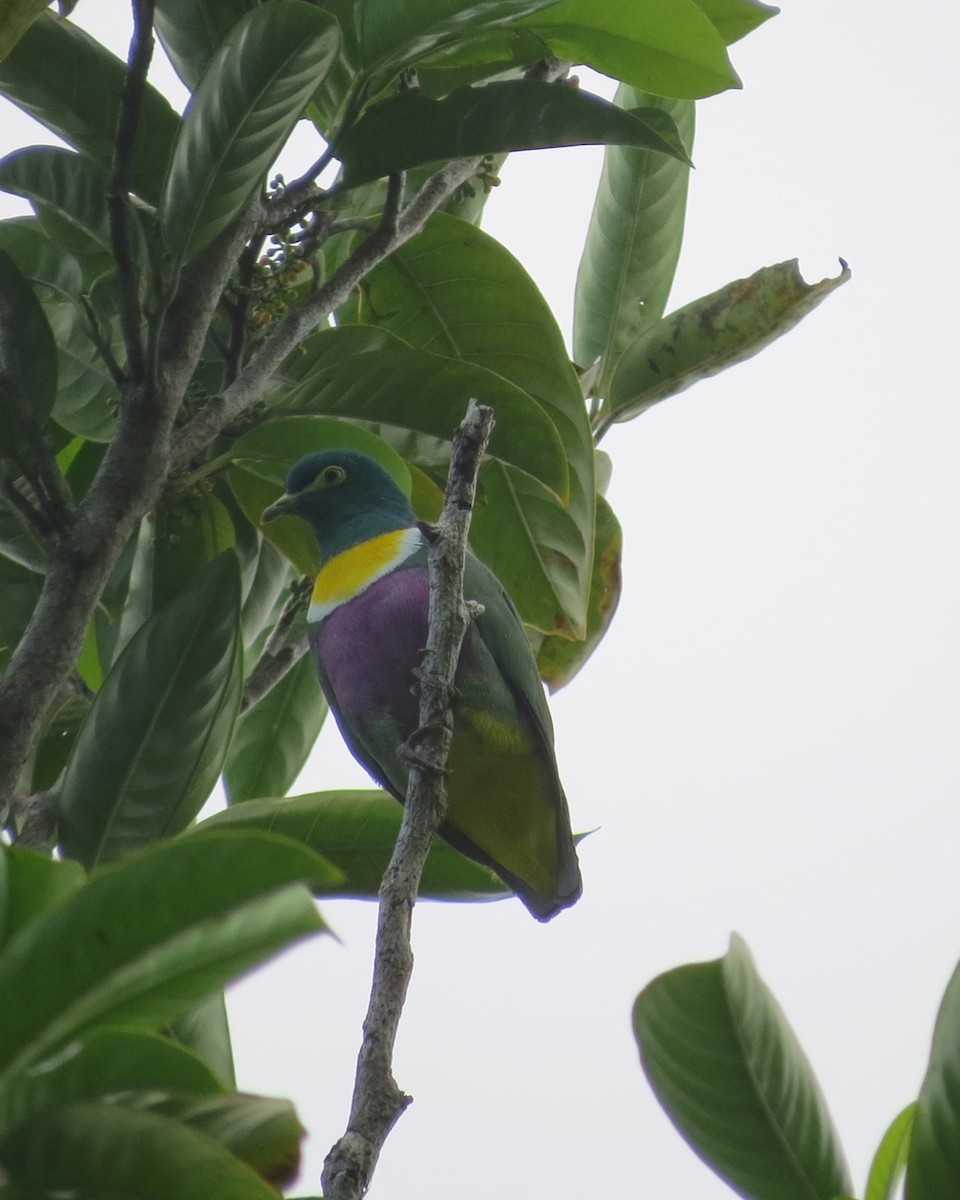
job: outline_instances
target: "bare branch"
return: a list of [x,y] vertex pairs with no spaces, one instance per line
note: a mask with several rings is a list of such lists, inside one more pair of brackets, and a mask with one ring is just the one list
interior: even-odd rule
[[449,163],[431,177],[394,222],[382,223],[317,290],[305,303],[287,313],[234,381],[219,397],[215,398],[179,432],[174,449],[173,472],[184,471],[191,461],[224,427],[259,400],[267,383],[288,355],[335,309],[345,303],[356,286],[371,270],[422,229],[427,220],[465,180],[475,173],[482,159],[472,158]]
[[326,1200],[359,1200],[367,1190],[384,1140],[411,1100],[398,1087],[392,1075],[393,1046],[413,966],[410,927],[422,871],[432,841],[446,814],[446,765],[453,734],[452,703],[457,662],[470,617],[463,598],[463,576],[467,533],[475,495],[477,472],[493,426],[493,410],[471,403],[455,439],[443,513],[429,549],[430,595],[428,644],[420,681],[420,725],[404,747],[410,766],[409,781],[399,839],[382,881],[373,979],[347,1131],[327,1155],[321,1181]]
[[120,316],[130,373],[134,380],[142,381],[145,371],[145,355],[142,334],[142,312],[139,295],[140,271],[134,248],[132,224],[135,219],[130,206],[131,168],[147,74],[153,51],[154,0],[135,0],[133,6],[134,28],[114,147],[113,169],[109,192],[107,197],[112,248],[117,267],[117,280],[120,297]]

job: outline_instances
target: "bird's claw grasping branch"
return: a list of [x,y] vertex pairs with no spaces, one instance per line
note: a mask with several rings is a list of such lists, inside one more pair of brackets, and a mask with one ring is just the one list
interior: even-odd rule
[[470,613],[463,599],[463,576],[467,533],[476,490],[477,473],[493,427],[493,411],[472,401],[454,440],[443,513],[428,551],[430,594],[427,648],[420,676],[419,726],[406,745],[410,755],[409,781],[400,832],[381,885],[373,978],[347,1131],[328,1153],[321,1178],[325,1200],[357,1200],[367,1191],[383,1142],[412,1099],[398,1088],[392,1074],[392,1051],[413,964],[410,936],[411,919],[426,856],[446,811],[446,765],[453,733],[452,697],[455,672]]

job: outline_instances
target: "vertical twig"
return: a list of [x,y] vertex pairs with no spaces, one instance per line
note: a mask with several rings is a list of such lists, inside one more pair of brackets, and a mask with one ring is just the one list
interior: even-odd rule
[[397,1086],[391,1070],[396,1034],[413,965],[409,928],[425,859],[446,811],[446,765],[453,734],[452,702],[457,661],[470,616],[463,598],[463,576],[467,534],[475,495],[477,472],[494,424],[492,410],[471,402],[454,442],[443,512],[429,549],[430,599],[428,641],[420,679],[419,726],[404,749],[411,768],[402,822],[394,853],[381,882],[373,978],[347,1131],[327,1155],[322,1178],[325,1200],[357,1200],[366,1192],[386,1137],[411,1100]]

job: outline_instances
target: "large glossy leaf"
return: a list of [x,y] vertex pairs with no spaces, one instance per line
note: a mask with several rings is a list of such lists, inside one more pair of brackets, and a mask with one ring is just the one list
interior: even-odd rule
[[[59,386],[52,417],[62,428],[73,434],[101,443],[111,440],[115,431],[118,396],[118,386],[85,326],[78,318],[76,311],[63,303],[52,307],[50,314],[58,350]],[[107,326],[108,336],[117,332],[114,321]]]
[[0,670],[4,670],[28,622],[35,610],[43,582],[42,576],[18,563],[6,558],[0,558],[0,592],[4,598],[0,608]]
[[[116,131],[126,72],[125,64],[88,34],[69,22],[47,13],[34,23],[0,67],[0,92],[68,143],[109,170],[112,164]],[[152,204],[157,203],[180,120],[164,97],[148,84],[144,92],[132,164],[132,189]]]
[[885,1133],[872,1161],[863,1200],[896,1200],[909,1155],[913,1123],[916,1110],[916,1103],[911,1103],[898,1114]]
[[36,217],[0,221],[0,247],[8,253],[24,275],[34,283],[41,285],[38,295],[43,302],[51,298],[73,301],[81,289],[83,277],[79,262],[60,245],[50,240]]
[[[322,882],[315,892],[321,895],[375,899],[399,832],[402,808],[392,797],[379,790],[352,790],[313,793],[282,800],[252,800],[221,812],[203,822],[197,830],[224,828],[258,829],[284,835],[315,850],[340,869],[343,877]],[[420,897],[429,899],[471,901],[498,899],[512,894],[497,876],[463,856],[438,838],[428,856],[420,886]]]
[[641,4],[611,3],[607,0],[563,0],[522,23],[540,36],[558,58],[588,65],[605,74],[655,95],[688,98],[707,96],[741,84],[726,55],[724,40],[713,23],[693,0],[646,0]]
[[262,183],[268,169],[332,63],[338,49],[338,28],[332,16],[303,0],[276,0],[253,9],[238,21],[210,63],[186,111],[161,199],[160,216],[164,240],[177,263],[200,252],[234,219]]
[[140,629],[108,675],[78,736],[59,794],[59,833],[64,852],[88,865],[112,860],[153,840],[181,831],[199,811],[219,775],[240,702],[242,650],[239,631],[240,588],[236,558],[227,552],[194,576],[193,582]]
[[624,144],[683,159],[686,155],[671,122],[659,108],[628,112],[582,90],[536,80],[513,80],[457,89],[438,101],[427,97],[415,89],[398,94],[372,107],[336,144],[336,153],[343,163],[343,186],[351,187],[385,175],[442,160],[533,149],[591,144]]
[[718,31],[725,44],[729,45],[740,39],[779,12],[779,8],[762,3],[757,0],[696,0],[697,5]]
[[948,984],[936,1019],[928,1067],[917,1101],[906,1172],[905,1200],[946,1200],[957,1196],[960,1185],[960,966],[957,966]]
[[163,1093],[177,1093],[183,1096],[207,1096],[222,1093],[223,1086],[207,1065],[194,1053],[156,1034],[138,1030],[102,1029],[90,1032],[34,1070],[24,1072],[0,1089],[0,1131],[6,1130],[42,1111],[62,1104],[108,1096],[113,1093],[147,1089]]
[[156,0],[155,27],[167,55],[181,79],[191,91],[197,86],[205,70],[237,20],[257,5],[258,0],[203,0],[202,4],[194,0]]
[[97,871],[88,883],[24,929],[0,956],[0,1005],[5,1016],[0,1029],[0,1085],[91,1029],[117,1025],[156,1030],[204,997],[292,941],[325,927],[301,883],[314,886],[332,876],[332,869],[309,850],[267,834],[233,830],[211,830],[206,833],[163,842],[120,863]]
[[297,1175],[300,1161],[300,1144],[305,1132],[291,1103],[286,1100],[237,1094],[196,1097],[161,1096],[145,1093],[139,1096],[123,1097],[124,1103],[141,1111],[150,1111],[172,1117],[221,1145],[267,1180],[278,1186],[288,1183]]
[[235,533],[233,523],[225,506],[216,496],[207,492],[179,498],[169,504],[157,506],[154,524],[155,532],[153,566],[153,610],[158,610],[188,584],[193,575],[223,552],[235,547]]
[[[534,283],[507,250],[479,229],[446,214],[436,214],[421,233],[396,252],[364,280],[361,314],[366,322],[382,326],[418,348],[480,365],[503,376],[538,400],[555,425],[568,460],[570,484],[569,500],[565,507],[528,475],[493,461],[484,468],[480,500],[473,519],[472,538],[482,556],[510,590],[525,622],[543,630],[581,637],[585,629],[594,527],[594,450],[578,380],[570,364],[555,320]],[[519,587],[506,582],[510,574]]]
[[9,255],[0,248],[0,406],[0,449],[30,454],[35,443],[34,433],[43,426],[52,411],[57,389],[57,362],[54,335],[43,309],[30,284]]
[[621,591],[621,558],[623,537],[620,525],[610,506],[602,496],[598,494],[596,504],[596,526],[593,567],[585,637],[581,642],[550,635],[543,636],[536,651],[537,666],[541,677],[553,693],[568,684],[583,667],[607,632],[619,602]]
[[0,947],[6,944],[24,927],[46,910],[59,903],[83,884],[85,874],[79,864],[66,860],[59,862],[25,847],[0,845]]
[[393,425],[450,441],[463,418],[469,398],[491,406],[496,413],[496,426],[490,439],[489,454],[536,477],[562,499],[568,495],[569,479],[565,452],[551,417],[531,396],[499,374],[475,363],[414,348],[384,329],[371,326],[347,326],[318,332],[290,363],[299,382],[280,401],[284,407]]
[[68,1105],[38,1114],[0,1141],[0,1162],[16,1195],[98,1197],[121,1196],[128,1200],[209,1200],[277,1200],[278,1191],[218,1142],[174,1118],[115,1105],[91,1102]]
[[211,993],[189,1010],[176,1016],[166,1027],[166,1033],[179,1044],[199,1055],[214,1072],[220,1082],[230,1088],[236,1087],[236,1081],[228,1018],[223,991]]
[[48,7],[48,0],[5,0],[0,7],[0,61],[6,58],[26,31]]
[[756,971],[745,944],[734,935],[727,956],[717,961],[680,967],[658,977],[638,995],[632,1021],[644,1071],[669,1117],[697,1154],[734,1189],[753,1200],[830,1200],[852,1193],[848,1169],[813,1071],[782,1011]]
[[[577,277],[574,308],[573,352],[575,361],[587,368],[600,358],[601,372],[596,392],[602,395],[623,350],[645,329],[663,315],[678,260],[683,231],[689,170],[677,161],[649,151],[615,146],[606,149],[602,172]],[[693,101],[659,99],[622,84],[615,97],[616,104],[627,106],[658,104],[675,120],[686,149],[692,149],[695,109]]]
[[799,273],[797,259],[762,269],[751,276],[728,285],[673,312],[641,334],[622,354],[612,378],[600,423],[601,432],[611,423],[633,419],[661,400],[750,357],[787,332],[851,276],[847,264],[841,260],[841,274],[809,286]]
[[0,188],[28,199],[43,220],[52,217],[56,222],[57,239],[74,252],[111,252],[110,226],[106,201],[110,183],[109,172],[90,158],[62,148],[45,146],[33,146],[15,151],[0,162]]
[[319,684],[312,656],[307,653],[266,696],[238,721],[224,770],[225,782],[230,802],[234,803],[260,797],[285,795],[296,779],[306,761],[326,718],[328,708]]

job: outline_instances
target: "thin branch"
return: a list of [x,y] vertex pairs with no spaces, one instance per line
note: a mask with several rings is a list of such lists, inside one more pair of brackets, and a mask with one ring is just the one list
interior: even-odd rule
[[412,1099],[401,1092],[392,1075],[393,1046],[413,966],[410,927],[424,862],[446,812],[446,765],[453,734],[452,705],[456,667],[470,615],[463,598],[463,576],[467,534],[476,488],[477,472],[493,426],[493,410],[471,403],[455,439],[443,513],[429,548],[430,598],[428,643],[420,678],[420,726],[402,749],[411,768],[402,822],[395,850],[382,880],[373,978],[347,1131],[326,1157],[321,1183],[326,1200],[359,1200],[367,1190],[385,1139]]
[[475,173],[482,160],[476,157],[449,163],[430,177],[394,222],[382,223],[317,290],[304,304],[290,311],[278,322],[274,331],[250,359],[235,381],[178,432],[173,451],[173,472],[184,471],[193,459],[224,427],[259,400],[267,383],[288,355],[335,309],[345,303],[359,282],[376,266],[421,230],[428,219],[465,180]]
[[153,51],[153,27],[155,0],[135,0],[133,7],[134,27],[114,146],[113,169],[108,197],[111,243],[117,267],[117,280],[120,297],[120,317],[127,354],[128,368],[134,380],[142,381],[145,371],[145,354],[142,336],[142,312],[139,295],[140,271],[134,248],[133,229],[134,216],[130,205],[131,169],[147,75]]
[[312,585],[312,580],[304,579],[295,583],[280,615],[255,666],[246,681],[241,704],[241,713],[245,713],[278,684],[303,656],[308,647],[306,634],[294,632],[297,618],[304,612]]

